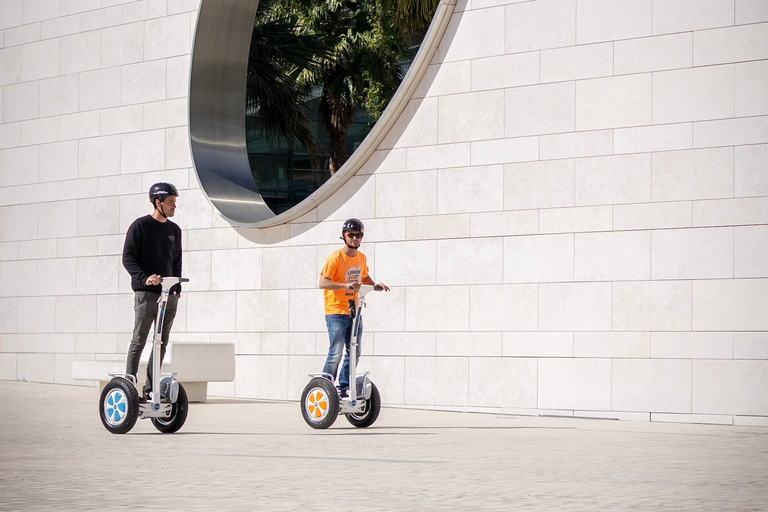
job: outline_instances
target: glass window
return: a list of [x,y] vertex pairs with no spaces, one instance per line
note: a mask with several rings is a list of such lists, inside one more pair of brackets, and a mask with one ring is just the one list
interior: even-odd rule
[[[423,5],[417,0],[352,0],[330,2],[323,0],[261,0],[257,11],[250,47],[246,93],[246,137],[248,158],[255,185],[267,206],[276,214],[289,210],[314,192],[338,170],[363,141],[383,112],[410,65],[437,5],[436,0],[426,0]],[[413,13],[415,8],[426,9],[423,14]]]

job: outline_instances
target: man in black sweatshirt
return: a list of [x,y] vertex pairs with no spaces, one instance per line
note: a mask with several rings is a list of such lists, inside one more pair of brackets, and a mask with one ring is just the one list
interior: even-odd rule
[[[138,218],[132,223],[127,232],[123,252],[123,265],[131,276],[131,286],[135,293],[134,300],[135,322],[126,365],[126,373],[137,377],[140,357],[145,345],[149,331],[156,318],[161,289],[160,282],[161,277],[181,277],[182,265],[182,254],[181,231],[178,225],[169,220],[175,213],[178,191],[174,185],[167,183],[156,183],[150,188],[149,197],[154,209],[151,214]],[[163,321],[161,359],[161,364],[166,351],[170,331],[176,314],[181,288],[178,284],[172,288],[169,296]],[[152,355],[150,355],[145,383],[143,389],[144,398],[149,399],[152,383]]]

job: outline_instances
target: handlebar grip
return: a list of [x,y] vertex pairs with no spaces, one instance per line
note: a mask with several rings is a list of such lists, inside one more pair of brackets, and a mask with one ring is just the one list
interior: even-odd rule
[[183,278],[170,276],[160,278],[160,283],[164,290],[170,289],[174,286],[178,285],[180,283],[187,282],[190,280],[187,278]]

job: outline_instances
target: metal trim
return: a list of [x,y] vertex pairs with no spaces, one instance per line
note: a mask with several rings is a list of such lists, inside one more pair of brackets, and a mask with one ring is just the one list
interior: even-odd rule
[[392,128],[408,103],[432,60],[455,9],[456,0],[441,0],[423,42],[403,81],[376,125],[349,159],[329,180],[302,202],[280,215],[275,215],[264,201],[253,180],[247,154],[245,127],[245,90],[248,56],[253,23],[258,5],[258,0],[201,0],[191,57],[189,95],[189,139],[193,165],[202,190],[219,213],[233,225],[262,228],[277,226],[303,216],[328,198],[357,173]]

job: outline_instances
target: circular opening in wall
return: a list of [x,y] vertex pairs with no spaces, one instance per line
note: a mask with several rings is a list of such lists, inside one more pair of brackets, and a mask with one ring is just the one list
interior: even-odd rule
[[334,192],[358,170],[399,116],[429,64],[452,13],[455,1],[421,0],[214,0],[201,0],[191,60],[189,100],[189,124],[192,159],[202,189],[219,213],[234,224],[263,227],[284,223],[303,214]]

